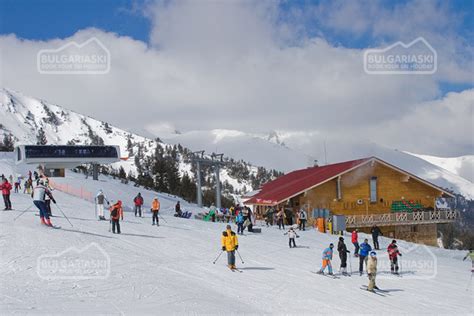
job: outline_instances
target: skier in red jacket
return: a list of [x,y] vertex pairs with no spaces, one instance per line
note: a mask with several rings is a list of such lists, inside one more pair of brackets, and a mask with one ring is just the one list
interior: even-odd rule
[[12,185],[8,182],[7,178],[5,178],[4,177],[3,182],[0,186],[0,188],[2,192],[3,199],[5,204],[5,209],[3,210],[12,210],[12,207],[10,197],[10,193],[12,189]]
[[359,255],[359,250],[358,235],[358,231],[356,228],[352,233],[351,240],[355,248],[354,255],[356,257],[360,256]]
[[398,274],[399,267],[398,264],[398,255],[401,256],[403,256],[402,255],[398,249],[398,247],[396,243],[396,240],[393,240],[391,244],[388,246],[387,250],[391,264],[391,273],[394,274]]
[[141,218],[142,216],[142,206],[144,203],[143,196],[142,198],[141,193],[137,193],[139,194],[134,198],[135,210],[135,217],[137,216],[137,212]]

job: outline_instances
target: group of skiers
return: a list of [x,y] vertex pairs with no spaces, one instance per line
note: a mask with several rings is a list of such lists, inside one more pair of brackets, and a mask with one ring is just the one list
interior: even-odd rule
[[[264,215],[266,224],[267,227],[272,226],[275,222],[279,228],[285,230],[285,224],[292,226],[293,224],[293,218],[294,214],[292,210],[283,208],[284,207],[280,208],[277,212],[274,207],[268,207]],[[298,211],[297,211],[295,216],[297,221],[299,231],[306,229],[307,216],[306,209],[302,208]]]
[[[105,202],[110,205],[109,209],[110,215],[110,221],[113,233],[121,234],[120,225],[120,220],[123,220],[123,214],[124,214],[121,199],[111,205],[111,204],[105,195],[103,190],[99,190],[95,198],[96,206],[96,212],[99,220],[106,220],[104,213],[104,208]],[[152,201],[150,211],[152,214],[152,225],[159,226],[159,213],[161,206],[158,197],[155,197]],[[144,204],[144,200],[142,195],[139,193],[133,198],[134,207],[134,211],[135,217],[142,217],[142,207]],[[176,206],[176,210],[180,211],[180,205],[178,200]]]

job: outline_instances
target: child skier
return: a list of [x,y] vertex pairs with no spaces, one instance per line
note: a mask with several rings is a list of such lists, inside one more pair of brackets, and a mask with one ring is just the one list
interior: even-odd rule
[[120,219],[123,220],[123,213],[122,204],[121,200],[118,200],[115,204],[110,207],[110,218],[112,225],[112,232],[115,234],[117,227],[117,233],[119,234],[121,233],[120,226]]
[[403,255],[399,252],[398,247],[396,243],[396,240],[392,240],[392,243],[388,246],[387,250],[389,257],[389,258],[391,265],[391,273],[394,274],[398,274],[399,267],[398,264],[398,255],[401,256]]
[[289,237],[289,246],[290,248],[295,247],[296,249],[295,238],[299,238],[299,235],[297,235],[292,226],[284,235],[288,235]]
[[373,292],[374,292],[374,289],[380,289],[376,286],[375,279],[376,281],[377,265],[377,261],[376,252],[371,250],[367,265],[367,269],[369,281],[369,284],[367,290]]
[[221,240],[222,250],[227,252],[228,262],[228,267],[232,270],[236,269],[235,260],[235,252],[238,248],[238,239],[236,233],[231,230],[231,226],[227,224],[226,229],[222,234]]
[[324,274],[326,267],[328,267],[329,275],[333,275],[332,266],[331,262],[333,255],[333,251],[334,245],[331,243],[328,248],[327,248],[323,251],[322,258],[322,266],[320,270],[319,269],[318,274]]
[[160,201],[159,203],[158,197],[155,197],[152,202],[151,211],[153,215],[152,217],[152,221],[153,221],[152,225],[155,225],[155,221],[156,221],[156,225],[159,226],[159,218],[158,216],[160,208]]
[[344,238],[340,236],[337,249],[338,251],[341,262],[340,269],[343,275],[348,275],[347,272],[347,253],[351,253],[350,252],[347,248],[344,242]]

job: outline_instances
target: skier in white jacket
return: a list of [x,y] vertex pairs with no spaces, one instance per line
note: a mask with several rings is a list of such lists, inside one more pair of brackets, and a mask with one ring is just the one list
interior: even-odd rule
[[295,238],[299,238],[299,237],[296,233],[292,227],[284,234],[289,236],[289,246],[290,248],[295,247],[296,249]]

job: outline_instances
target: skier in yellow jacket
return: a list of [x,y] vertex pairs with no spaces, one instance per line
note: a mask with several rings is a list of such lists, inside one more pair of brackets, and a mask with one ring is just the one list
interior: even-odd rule
[[227,230],[222,233],[221,241],[222,247],[222,251],[226,251],[227,252],[228,262],[228,266],[231,270],[236,269],[235,262],[235,252],[238,248],[238,239],[236,233],[231,230],[231,226],[227,225],[226,229]]

